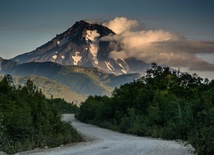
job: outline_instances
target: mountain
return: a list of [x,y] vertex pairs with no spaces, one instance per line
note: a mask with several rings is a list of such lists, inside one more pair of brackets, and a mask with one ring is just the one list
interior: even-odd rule
[[66,101],[70,103],[79,104],[84,101],[85,101],[86,97],[86,96],[81,95],[74,92],[68,88],[68,87],[56,82],[56,81],[50,79],[45,77],[33,75],[29,75],[31,76],[13,76],[13,82],[15,86],[19,86],[17,85],[24,86],[29,78],[30,79],[31,79],[38,89],[42,91],[42,92],[47,98],[51,98],[53,95],[53,98],[62,98]]
[[139,61],[133,58],[127,59],[115,59],[109,58],[109,53],[114,50],[113,48],[117,47],[118,49],[122,49],[122,46],[115,42],[102,41],[100,40],[102,37],[115,34],[113,31],[106,27],[99,24],[90,24],[82,20],[77,22],[70,28],[64,32],[58,35],[50,41],[31,52],[16,56],[12,60],[19,63],[36,62],[46,62],[48,61],[55,62],[62,65],[76,65],[86,67],[95,67],[100,69],[108,73],[118,74],[137,73],[135,72],[143,73],[150,66],[142,61]]
[[[13,81],[15,86],[22,85],[20,86],[24,86],[29,78],[31,79],[38,89],[40,89],[47,98],[51,98],[52,95],[55,98],[62,98],[66,101],[71,103],[72,102],[76,104],[78,104],[85,100],[86,98],[86,96],[84,95],[78,94],[66,86],[57,82],[46,77],[39,76],[33,75],[29,75],[25,76],[13,76]],[[19,65],[19,64],[15,62],[10,60],[6,60],[0,57],[0,80],[4,74],[11,74],[12,76],[12,72],[11,70]],[[18,75],[20,74],[15,74]]]
[[140,74],[126,74],[122,75],[108,74],[99,69],[95,68],[85,67],[70,65],[61,65],[57,63],[53,62],[32,62],[20,64],[15,62],[11,60],[4,60],[0,62],[0,74],[9,74],[13,76],[25,76],[34,75],[46,77],[66,86],[70,89],[78,94],[89,95],[110,95],[114,87],[117,87],[121,85],[126,83],[131,82],[135,79],[142,77]]

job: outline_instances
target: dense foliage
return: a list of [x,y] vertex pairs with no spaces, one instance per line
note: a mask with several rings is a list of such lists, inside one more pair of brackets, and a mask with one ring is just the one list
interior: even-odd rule
[[60,114],[71,113],[75,114],[77,113],[79,108],[78,107],[78,106],[72,103],[67,103],[64,99],[58,98],[50,98],[52,99],[48,100],[50,102],[48,102],[52,108],[56,109]]
[[191,143],[199,154],[209,155],[214,154],[214,80],[210,81],[207,79],[203,79],[195,74],[191,75],[187,73],[181,73],[166,67],[157,66],[154,62],[151,69],[147,70],[147,74],[140,79],[128,84],[122,85],[121,87],[114,90],[111,97],[91,96],[81,105],[77,118],[82,121],[97,124],[101,126],[127,133],[136,134],[142,136],[148,136],[159,137],[167,139],[182,139]]
[[[34,148],[55,147],[64,144],[83,140],[82,138],[72,126],[68,123],[62,121],[60,112],[64,112],[68,108],[75,110],[76,107],[74,105],[68,106],[63,99],[47,99],[35,86],[31,80],[27,80],[26,86],[17,88],[13,86],[12,76],[6,75],[0,82],[0,146],[0,150],[11,154],[16,152],[33,149]],[[60,111],[57,104],[62,104],[62,109],[61,107]]]

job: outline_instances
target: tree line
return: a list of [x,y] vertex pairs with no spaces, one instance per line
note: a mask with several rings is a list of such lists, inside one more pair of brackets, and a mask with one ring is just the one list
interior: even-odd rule
[[152,68],[147,70],[146,75],[139,79],[114,89],[111,97],[103,96],[89,96],[85,102],[81,104],[78,114],[76,116],[79,120],[115,130],[126,133],[135,134],[141,136],[147,136],[158,137],[166,139],[179,139],[184,140],[193,145],[199,155],[214,155],[214,80],[203,79],[196,74],[191,75],[187,73],[183,73],[179,71],[171,69],[172,68],[159,66],[155,63],[152,63]]
[[0,82],[0,150],[5,152],[11,154],[22,151],[29,150],[36,148],[54,147],[73,142],[82,141],[81,135],[68,123],[61,121],[62,116],[61,114],[65,112],[75,112],[78,108],[74,105],[66,103],[63,99],[47,99],[42,93],[40,89],[39,91],[30,79],[29,79],[24,87],[18,86],[19,87],[14,87],[12,77],[9,75],[5,75]]

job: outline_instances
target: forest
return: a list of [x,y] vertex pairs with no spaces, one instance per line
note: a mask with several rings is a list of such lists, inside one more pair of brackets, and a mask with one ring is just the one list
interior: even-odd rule
[[61,120],[62,116],[62,113],[72,113],[78,111],[78,106],[71,104],[69,104],[62,99],[47,99],[43,94],[40,89],[39,91],[30,79],[27,81],[25,86],[21,87],[22,86],[14,87],[12,77],[9,75],[5,75],[0,81],[0,150],[9,154],[14,154],[14,153],[28,150],[32,150],[36,148],[46,148],[55,147],[66,144],[70,143],[83,141],[82,137],[70,124],[65,122]]
[[177,139],[185,141],[191,144],[199,155],[214,155],[214,80],[203,79],[196,74],[191,75],[187,73],[180,72],[179,70],[174,70],[168,67],[159,66],[155,63],[152,63],[152,68],[148,69],[146,75],[139,79],[114,89],[111,97],[103,96],[89,96],[85,102],[81,104],[79,111],[76,118],[83,122],[95,124],[107,128],[125,133],[133,134],[141,136],[149,136],[166,139]]

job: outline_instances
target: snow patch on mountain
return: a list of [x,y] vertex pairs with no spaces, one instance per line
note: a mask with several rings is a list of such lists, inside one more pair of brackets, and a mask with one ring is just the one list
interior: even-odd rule
[[98,46],[97,45],[91,44],[89,48],[91,53],[93,56],[93,61],[97,66],[98,62],[97,56]]
[[63,55],[60,57],[63,59],[65,59],[65,56]]
[[127,74],[127,71],[123,69],[120,70],[125,74]]
[[75,52],[75,56],[72,56],[73,60],[74,60],[73,64],[75,65],[79,65],[77,64],[81,61],[82,57],[80,54],[80,52]]
[[57,41],[57,43],[60,47],[69,42],[69,36],[66,37],[65,37],[62,39]]
[[110,71],[115,71],[115,69],[109,62],[105,61],[105,63],[107,67]]
[[125,74],[127,74],[127,71],[121,63],[119,63],[119,65],[122,69],[120,70]]
[[97,30],[86,30],[86,39],[87,39],[93,42],[97,42],[98,41],[98,37],[101,35],[98,33],[97,34]]
[[54,60],[54,62],[57,58],[57,55],[53,55],[52,57]]
[[94,31],[90,30],[86,30],[86,36],[85,34],[86,41],[89,45],[89,49],[91,54],[92,54],[93,58],[93,62],[97,65],[98,65],[97,53],[99,49],[99,42],[98,38],[100,35],[101,34],[97,33],[97,30],[92,30]]
[[121,63],[118,63],[120,67],[124,69],[124,68]]
[[119,59],[121,60],[125,63],[127,64],[124,59]]
[[124,59],[119,59],[122,60],[127,68],[127,70],[129,70],[129,66]]

